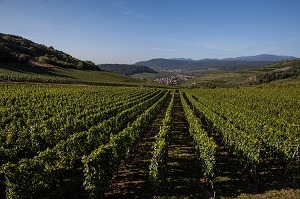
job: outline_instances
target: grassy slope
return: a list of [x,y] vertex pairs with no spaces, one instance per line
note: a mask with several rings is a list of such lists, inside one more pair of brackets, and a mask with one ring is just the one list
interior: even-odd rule
[[138,79],[116,74],[114,73],[101,71],[95,64],[89,61],[83,61],[75,58],[61,51],[56,50],[52,47],[48,47],[44,45],[35,43],[29,40],[19,36],[0,33],[0,81],[5,82],[28,82],[51,83],[91,84],[98,85],[115,85],[138,86],[147,86],[166,87],[166,86]]
[[69,69],[57,67],[43,68],[43,67],[23,65],[17,64],[6,64],[0,63],[0,81],[5,82],[29,82],[52,83],[61,83],[82,84],[105,85],[117,85],[140,86],[146,86],[163,87],[165,86],[157,83],[150,82],[121,75],[103,71],[85,70]]
[[97,70],[98,68],[93,62],[89,61],[83,61],[73,57],[70,55],[61,51],[57,50],[52,47],[48,47],[44,45],[33,42],[25,38],[19,36],[7,34],[0,33],[0,62],[11,63],[26,63],[49,64],[65,68],[82,69],[90,69]]
[[157,78],[168,77],[174,75],[173,73],[165,72],[161,72],[161,71],[157,73],[140,73],[132,75],[130,76],[132,77],[142,79],[152,79]]
[[[189,86],[195,83],[209,82],[217,86],[222,87],[231,87],[235,86],[248,85],[252,82],[255,77],[266,73],[270,73],[278,71],[284,71],[291,67],[299,65],[300,61],[299,59],[295,60],[292,60],[279,62],[272,64],[251,69],[240,70],[234,71],[227,71],[215,69],[204,70],[190,71],[187,75],[193,74],[193,75],[198,77],[184,83],[183,86]],[[293,77],[291,78],[283,79],[270,82],[273,83],[277,83],[300,82],[300,77]]]
[[135,65],[123,64],[101,64],[97,66],[102,70],[108,71],[120,74],[127,75],[132,75],[136,74],[145,73],[156,74],[157,72],[150,68],[146,66]]

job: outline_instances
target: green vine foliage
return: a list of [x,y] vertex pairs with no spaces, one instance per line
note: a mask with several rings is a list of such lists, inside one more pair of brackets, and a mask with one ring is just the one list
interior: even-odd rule
[[120,165],[128,155],[134,146],[136,142],[145,131],[160,109],[165,101],[169,92],[166,92],[166,94],[143,113],[129,126],[122,131],[118,134],[112,136],[109,143],[103,146],[101,146],[89,155],[82,158],[82,161],[84,165],[84,172],[85,180],[84,182],[85,188],[89,193],[91,198],[102,198],[107,187],[110,183],[113,173],[117,171]]
[[203,113],[208,120],[212,123],[212,128],[216,129],[221,135],[220,135],[224,141],[225,145],[229,147],[233,153],[240,157],[242,163],[247,169],[252,170],[256,170],[259,166],[262,160],[261,154],[265,149],[260,140],[259,140],[253,135],[247,133],[241,130],[236,128],[230,121],[226,120],[214,112],[208,107],[197,101],[189,95],[187,95],[188,98],[193,105],[194,108]]
[[174,103],[174,99],[175,91],[174,93],[173,91],[171,100],[166,112],[165,117],[162,122],[163,123],[158,134],[156,136],[156,140],[153,146],[152,159],[151,157],[149,168],[149,178],[152,185],[155,189],[157,189],[166,181],[167,167],[168,149],[170,132],[171,130],[172,120],[172,116]]
[[[5,175],[7,180],[6,184],[8,188],[7,194],[7,198],[33,198],[37,196],[37,193],[41,193],[57,184],[67,172],[76,169],[76,163],[82,159],[84,160],[97,148],[101,148],[108,153],[109,147],[102,147],[107,145],[111,147],[112,154],[114,165],[121,162],[120,160],[125,157],[123,153],[127,154],[130,149],[130,144],[133,144],[135,139],[141,134],[140,130],[146,129],[148,123],[160,107],[159,106],[166,97],[167,91],[161,91],[146,95],[140,95],[142,100],[136,104],[134,103],[126,109],[119,112],[115,112],[116,115],[95,125],[87,130],[76,132],[65,139],[58,140],[56,145],[52,148],[48,148],[40,152],[35,156],[28,158],[23,158],[19,161],[13,162],[6,162],[1,166],[1,170]],[[6,156],[5,150],[1,145],[0,156]],[[90,186],[87,179],[85,185],[88,190],[93,190]],[[126,150],[120,150],[123,143],[125,144]],[[130,142],[123,142],[123,140],[129,140]],[[89,168],[90,163],[84,168]],[[115,170],[116,167],[110,167]]]
[[214,142],[213,138],[209,137],[208,134],[203,128],[199,119],[195,115],[193,111],[189,106],[185,98],[184,97],[182,92],[181,91],[180,95],[185,114],[187,120],[189,124],[189,129],[190,133],[193,137],[195,145],[196,148],[199,154],[199,157],[201,164],[203,174],[209,181],[214,182],[215,178],[217,177],[216,170],[216,156],[218,152],[218,147],[216,143]]

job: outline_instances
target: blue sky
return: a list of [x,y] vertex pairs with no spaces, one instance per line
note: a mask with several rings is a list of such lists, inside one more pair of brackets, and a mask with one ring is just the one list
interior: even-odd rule
[[190,58],[194,59],[213,58],[222,58],[262,54],[290,55],[300,57],[300,0],[294,0],[93,0],[0,0],[0,32],[19,35],[35,42],[50,46],[68,53],[80,59],[93,61],[97,64],[104,63],[132,63],[153,58]]

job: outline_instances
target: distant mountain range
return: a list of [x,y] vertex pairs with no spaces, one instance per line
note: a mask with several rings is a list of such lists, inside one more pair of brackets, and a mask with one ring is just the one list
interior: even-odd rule
[[195,61],[193,59],[189,58],[172,58],[169,60],[173,60],[184,61]]
[[245,56],[233,58],[231,58],[221,59],[224,61],[271,61],[275,62],[284,60],[288,60],[297,59],[297,57],[289,56],[281,56],[266,54],[259,54],[261,55],[251,56]]
[[[187,70],[197,70],[211,68],[216,68],[226,70],[232,70],[256,67],[273,63],[278,61],[296,59],[296,57],[288,56],[280,56],[265,54],[260,55],[221,59],[205,59],[197,60],[182,58],[163,59],[161,58],[138,62],[135,66],[122,64],[116,65],[99,65],[103,68],[101,69],[128,75],[142,72],[155,73],[155,71],[180,69]],[[52,46],[48,47],[44,45],[35,43],[29,40],[19,36],[0,33],[0,62],[13,63],[18,63],[27,64],[45,67],[51,67],[56,66],[64,68],[99,70],[99,66],[96,66],[92,61],[83,61],[75,58],[68,54],[53,48]]]
[[248,68],[256,67],[265,65],[273,63],[278,61],[295,59],[298,57],[286,56],[281,56],[265,54],[253,56],[246,56],[233,58],[219,59],[208,59],[196,60],[181,58],[177,58],[167,59],[159,58],[153,59],[146,61],[137,62],[136,65],[142,65],[147,66],[155,70],[171,70],[175,69],[192,70],[197,70],[209,68],[216,68],[226,70],[232,70]]

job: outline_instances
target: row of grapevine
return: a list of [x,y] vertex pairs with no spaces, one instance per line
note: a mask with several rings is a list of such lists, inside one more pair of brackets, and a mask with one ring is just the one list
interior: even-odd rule
[[[34,82],[53,83],[66,83],[70,84],[79,83],[87,83],[89,82],[84,82],[78,81],[74,79],[61,77],[57,76],[53,76],[47,75],[49,76],[44,75],[41,75],[37,73],[22,73],[17,71],[9,70],[5,69],[1,67],[0,72],[0,79],[1,81],[20,82]],[[0,64],[3,65],[3,63]]]
[[214,142],[213,138],[208,136],[208,134],[204,129],[199,118],[196,117],[193,111],[187,101],[186,97],[184,93],[180,92],[180,95],[182,104],[185,114],[187,120],[189,124],[189,131],[193,138],[195,145],[196,149],[198,152],[201,163],[202,172],[205,178],[207,178],[209,182],[211,182],[212,187],[213,187],[213,183],[215,180],[217,176],[216,171],[216,156],[218,152],[218,147],[216,143]]
[[[198,95],[204,103],[209,105],[212,103],[227,106],[224,104],[228,104],[238,112],[242,112],[249,116],[253,115],[266,125],[270,126],[279,130],[285,131],[288,126],[298,126],[299,124],[298,118],[300,117],[299,109],[300,107],[299,103],[298,103],[300,99],[299,94],[300,90],[300,86],[296,87],[288,85],[281,87],[259,87],[235,89],[228,89],[206,90],[195,90],[194,94],[201,92],[203,95]],[[210,101],[213,97],[214,101]]]
[[[88,111],[86,114],[90,115],[94,109],[89,106],[92,105],[103,108],[94,111],[104,110],[107,106],[105,102],[109,102],[113,106],[119,102],[119,100],[126,100],[126,98],[121,97],[115,98],[114,95],[117,94],[124,96],[124,94],[118,92],[111,94],[106,93],[101,90],[95,94],[77,94],[70,92],[65,93],[57,94],[53,96],[49,95],[47,90],[47,95],[40,94],[38,93],[34,95],[31,94],[29,99],[25,99],[22,97],[17,96],[15,97],[10,97],[8,100],[12,101],[14,98],[14,103],[10,105],[7,104],[7,101],[2,104],[6,107],[10,108],[5,110],[7,111],[1,112],[1,126],[4,131],[9,130],[10,122],[15,123],[10,126],[17,126],[14,124],[19,123],[24,124],[27,126],[31,126],[42,121],[48,124],[46,125],[58,127],[57,124],[61,125],[62,121],[66,122],[66,117],[71,115],[73,117],[78,115],[82,117],[82,113]],[[23,125],[15,128],[16,132],[20,130],[25,126]],[[132,99],[131,95],[126,94],[127,99]],[[139,93],[139,95],[143,95],[143,93]],[[106,96],[109,99],[105,100]],[[51,121],[52,118],[55,122]]]
[[[94,110],[89,107],[90,104],[95,104],[101,107],[105,107],[105,102],[115,103],[114,100],[114,95],[119,95],[127,97],[128,99],[132,98],[129,91],[128,93],[116,90],[109,93],[109,89],[97,89],[96,93],[91,90],[87,90],[85,94],[79,93],[82,89],[72,89],[68,90],[59,88],[52,88],[45,87],[44,89],[40,88],[40,90],[32,88],[32,90],[24,89],[26,91],[11,88],[6,90],[4,88],[0,94],[5,95],[1,99],[0,107],[4,107],[7,108],[0,112],[1,124],[1,128],[3,131],[3,136],[10,130],[18,132],[33,126],[42,122],[51,127],[53,126],[57,129],[60,129],[60,125],[71,119],[75,116],[82,113],[85,110]],[[9,92],[13,93],[8,96]],[[107,101],[103,95],[107,97]],[[140,96],[143,93],[139,93]],[[15,143],[15,140],[11,141]]]
[[59,68],[51,68],[51,71],[48,71],[52,74],[45,73],[45,69],[40,68],[38,67],[32,70],[34,71],[29,73],[22,72],[28,70],[28,67],[23,68],[20,66],[17,67],[22,71],[17,70],[11,70],[12,66],[8,66],[1,62],[0,69],[0,81],[9,82],[27,82],[30,84],[34,82],[39,83],[67,84],[76,84],[80,85],[85,84],[85,85],[108,86],[138,86],[142,85],[149,86],[144,82],[140,80],[135,80],[129,77],[121,76],[108,72],[103,71],[85,70],[70,69],[64,68],[65,69]]
[[255,110],[250,110],[243,107],[241,103],[233,105],[232,103],[226,100],[222,100],[222,103],[216,103],[216,98],[212,102],[212,96],[206,96],[204,100],[200,95],[195,95],[203,102],[209,103],[209,107],[213,109],[217,113],[223,117],[227,118],[230,122],[238,128],[254,136],[258,139],[262,141],[263,144],[269,148],[269,152],[275,154],[280,154],[279,158],[285,161],[289,160],[300,142],[299,133],[300,127],[296,125],[290,125],[286,122],[284,125],[280,125],[280,127],[271,125],[267,122],[272,117],[265,114],[259,113]]
[[129,103],[129,102],[138,100],[155,93],[159,90],[145,91],[141,93],[140,92],[136,92],[128,94],[128,90],[127,92],[126,89],[124,93],[115,93],[113,96],[106,99],[108,97],[107,95],[103,95],[103,97],[105,97],[104,101],[100,103],[95,103],[96,100],[91,103],[87,106],[86,106],[84,110],[77,115],[75,117],[79,119],[86,118],[86,122],[90,120],[86,117],[88,116],[93,119],[94,119],[94,115],[97,115],[97,113],[107,111],[114,108],[117,109],[123,107],[123,105]]
[[86,154],[86,155],[96,148],[110,141],[110,137],[117,135],[117,132],[124,128],[130,121],[134,120],[137,116],[143,112],[151,105],[163,96],[166,92],[162,91],[154,95],[149,99],[142,101],[137,105],[132,104],[132,107],[127,109],[108,119],[90,128],[86,131],[75,133],[65,140],[60,140],[53,149],[48,148],[32,158],[25,158],[20,160],[17,164],[9,162],[2,166],[2,172],[4,172],[7,180],[8,193],[7,197],[12,198],[18,197],[29,198],[37,192],[48,188],[55,185],[61,178],[66,171],[74,169],[75,163],[81,159],[82,155]]
[[84,165],[85,180],[84,185],[86,189],[89,193],[91,198],[96,198],[103,197],[105,191],[112,177],[113,173],[117,171],[119,167],[122,162],[130,152],[135,142],[139,139],[142,134],[148,127],[150,123],[154,118],[162,106],[168,96],[167,92],[166,95],[154,104],[145,112],[136,119],[133,123],[118,134],[113,136],[108,144],[100,146],[100,147],[87,156],[83,156],[82,161]]
[[[2,141],[1,145],[0,154],[2,153],[7,158],[3,158],[2,161],[17,161],[24,157],[29,158],[37,154],[38,151],[43,151],[48,147],[52,147],[56,145],[59,141],[67,139],[68,137],[77,132],[84,131],[101,122],[114,116],[120,112],[138,104],[142,102],[152,98],[153,96],[158,95],[159,91],[144,95],[143,94],[131,99],[127,99],[123,105],[116,106],[100,112],[96,114],[83,116],[79,119],[75,116],[71,121],[66,119],[67,117],[72,118],[72,114],[67,111],[66,117],[53,117],[50,124],[49,120],[41,122],[37,124],[28,126],[26,130],[24,127],[21,131],[19,130],[12,131],[11,129],[6,128],[5,132],[0,136]],[[65,119],[65,123],[63,123],[62,119]],[[60,122],[57,122],[58,118],[59,118]]]
[[156,94],[160,92],[157,89],[157,91],[149,93],[150,92],[145,92],[144,94],[133,97],[129,97],[128,99],[121,99],[117,98],[117,100],[115,104],[106,105],[105,104],[103,109],[99,108],[95,110],[94,109],[95,113],[88,112],[86,113],[81,113],[78,118],[79,119],[84,119],[83,123],[87,126],[87,127],[100,122],[110,117],[115,113],[115,112],[124,110],[130,107],[139,103],[140,102],[150,98],[156,95]]
[[162,125],[159,132],[156,136],[155,139],[156,139],[154,144],[153,147],[152,157],[150,161],[149,172],[149,178],[151,183],[155,189],[158,189],[161,184],[166,181],[167,167],[168,147],[169,143],[169,139],[172,123],[172,118],[174,102],[174,98],[175,92],[174,93],[173,91],[171,100],[166,112],[165,116],[162,122]]
[[201,116],[208,120],[212,124],[211,128],[215,129],[215,131],[219,133],[222,138],[225,145],[229,148],[232,153],[237,155],[243,163],[248,170],[256,175],[258,167],[259,167],[262,160],[262,153],[264,153],[265,149],[260,140],[259,140],[254,136],[238,129],[229,121],[223,118],[217,114],[208,107],[203,105],[203,104],[196,100],[187,92],[185,92],[188,100],[189,100],[195,110],[199,111],[203,115]]
[[[109,119],[100,124],[93,127],[88,131],[88,137],[92,138],[93,137],[95,139],[89,139],[89,145],[94,146],[95,146],[109,142],[111,135],[113,135],[118,132],[122,129],[126,127],[126,125],[133,121],[137,116],[141,114],[154,103],[159,99],[167,94],[166,93],[165,91],[162,91],[150,99],[141,102],[138,104],[119,113],[114,117],[112,117]],[[94,137],[94,136],[96,133],[101,135],[102,136]]]
[[[226,90],[220,89],[213,91],[198,90],[203,94],[200,96],[196,96],[201,98],[201,100],[207,104],[213,103],[226,108],[226,105],[230,106],[237,112],[241,112],[248,117],[254,116],[258,120],[266,125],[278,130],[283,131],[291,130],[298,134],[299,128],[299,122],[298,118],[300,117],[299,108],[300,108],[299,101],[300,86],[296,87],[290,85],[277,88],[278,87],[247,88]],[[210,101],[208,100],[214,97],[214,101]],[[292,129],[292,127],[298,127],[298,129]]]

